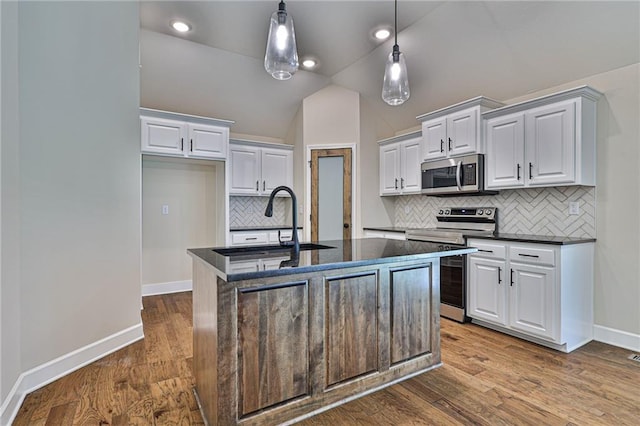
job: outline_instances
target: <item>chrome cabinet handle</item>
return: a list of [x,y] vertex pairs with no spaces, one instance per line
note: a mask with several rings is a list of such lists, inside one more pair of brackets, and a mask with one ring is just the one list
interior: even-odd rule
[[462,190],[461,181],[461,169],[462,161],[459,161],[457,165],[456,172],[456,182],[458,190],[460,191]]
[[521,166],[518,162],[517,167],[517,180],[520,180],[521,178],[521,172],[520,174],[521,168]]
[[498,284],[501,284],[502,282],[501,276],[502,270],[502,269],[500,266],[498,269]]

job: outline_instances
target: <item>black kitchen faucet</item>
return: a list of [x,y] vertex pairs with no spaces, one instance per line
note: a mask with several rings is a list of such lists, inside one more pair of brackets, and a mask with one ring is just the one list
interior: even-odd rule
[[280,229],[278,232],[278,239],[281,246],[291,247],[292,255],[297,259],[299,255],[300,247],[297,230],[297,201],[296,196],[292,189],[286,186],[278,186],[271,192],[265,212],[265,216],[272,217],[273,213],[273,201],[276,194],[281,191],[285,191],[290,194],[292,201],[292,237],[291,241],[282,241],[280,237]]

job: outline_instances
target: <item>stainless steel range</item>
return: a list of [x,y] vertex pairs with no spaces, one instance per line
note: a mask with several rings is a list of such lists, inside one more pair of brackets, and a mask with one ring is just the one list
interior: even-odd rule
[[[437,212],[437,228],[417,229],[409,229],[406,233],[408,240],[413,240],[439,243],[446,247],[466,247],[466,238],[481,235],[494,234],[497,228],[497,207],[474,207],[472,208],[443,208]],[[440,277],[441,305],[441,316],[461,322],[466,322],[466,254],[441,258]]]

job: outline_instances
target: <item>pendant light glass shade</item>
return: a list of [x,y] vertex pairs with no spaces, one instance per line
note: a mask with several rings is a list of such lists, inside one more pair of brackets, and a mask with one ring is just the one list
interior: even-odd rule
[[270,21],[270,25],[264,62],[265,70],[276,79],[281,80],[287,80],[298,70],[298,59],[294,28],[293,19],[287,13],[284,1],[280,1],[278,10],[272,14]]
[[395,0],[395,43],[386,63],[382,92],[382,99],[388,104],[392,106],[396,106],[400,105],[410,98],[410,93],[408,75],[404,56],[400,51],[397,42],[397,0]]

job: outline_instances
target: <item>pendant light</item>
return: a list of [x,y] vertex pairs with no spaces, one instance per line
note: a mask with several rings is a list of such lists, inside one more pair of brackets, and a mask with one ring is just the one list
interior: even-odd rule
[[276,79],[281,80],[287,80],[298,70],[298,59],[293,21],[286,11],[286,6],[283,0],[281,0],[277,11],[273,13],[270,19],[270,25],[264,62],[265,70]]
[[399,50],[397,39],[397,0],[395,0],[395,43],[392,52],[389,56],[385,68],[385,72],[382,93],[382,97],[385,102],[392,106],[396,106],[400,105],[410,98],[410,92],[406,64],[404,56]]

